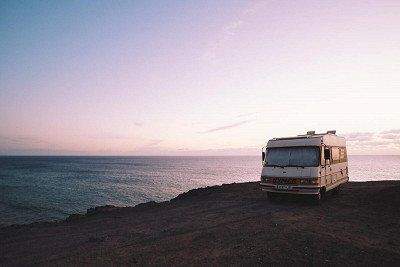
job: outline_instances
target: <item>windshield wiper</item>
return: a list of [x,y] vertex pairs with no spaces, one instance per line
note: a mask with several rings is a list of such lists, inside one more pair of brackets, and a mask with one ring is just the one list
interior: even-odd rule
[[277,167],[284,168],[285,166],[278,165],[272,164],[268,164],[265,166],[270,167]]
[[304,166],[298,165],[288,165],[285,167],[299,167],[304,168]]

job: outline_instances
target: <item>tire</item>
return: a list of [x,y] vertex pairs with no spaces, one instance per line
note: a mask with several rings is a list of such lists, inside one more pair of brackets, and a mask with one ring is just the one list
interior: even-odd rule
[[312,195],[312,199],[311,199],[313,204],[314,204],[318,205],[320,202],[322,197],[321,190],[320,191],[319,189],[318,194]]
[[268,191],[267,196],[268,200],[271,201],[275,201],[277,197],[276,194],[277,193],[269,192]]
[[338,185],[338,186],[333,189],[332,188],[332,193],[335,195],[339,194],[341,185]]

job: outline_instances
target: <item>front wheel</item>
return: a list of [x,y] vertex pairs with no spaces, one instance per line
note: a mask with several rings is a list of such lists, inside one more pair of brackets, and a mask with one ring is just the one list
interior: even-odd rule
[[277,193],[269,192],[268,191],[267,196],[268,200],[271,201],[275,201],[277,197],[276,194]]
[[319,204],[321,200],[322,196],[321,191],[320,189],[318,192],[318,194],[312,195],[312,202],[315,204]]

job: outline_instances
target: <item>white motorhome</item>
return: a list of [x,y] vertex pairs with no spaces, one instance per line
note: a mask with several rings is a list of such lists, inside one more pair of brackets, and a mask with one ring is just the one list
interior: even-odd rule
[[263,148],[262,155],[263,166],[260,185],[263,191],[267,191],[268,196],[271,200],[278,194],[299,194],[312,195],[316,200],[320,200],[322,194],[330,190],[339,191],[340,185],[348,181],[348,167],[345,137],[336,136],[336,131],[328,131],[327,133],[317,134],[313,131],[309,131],[306,135],[300,135],[293,137],[274,138],[268,141],[267,146]]

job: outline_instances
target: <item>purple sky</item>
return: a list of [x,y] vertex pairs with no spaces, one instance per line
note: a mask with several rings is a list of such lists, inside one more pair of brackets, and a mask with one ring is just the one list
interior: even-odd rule
[[400,1],[47,1],[1,1],[0,7],[0,155],[189,155],[258,154],[268,138],[301,134],[309,130],[320,132],[333,129],[347,136],[350,154],[400,154]]

